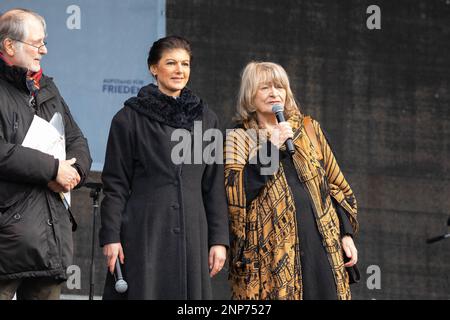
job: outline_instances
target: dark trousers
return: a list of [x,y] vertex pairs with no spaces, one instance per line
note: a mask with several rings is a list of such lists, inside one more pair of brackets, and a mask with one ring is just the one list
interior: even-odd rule
[[59,300],[61,291],[62,284],[61,280],[57,280],[49,277],[44,277],[40,278],[28,278],[8,280],[0,280],[0,300],[9,300],[13,299],[15,293],[17,293],[17,300]]

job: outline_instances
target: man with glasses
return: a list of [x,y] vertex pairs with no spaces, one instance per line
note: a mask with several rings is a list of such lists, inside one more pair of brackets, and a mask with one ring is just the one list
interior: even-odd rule
[[[18,299],[59,299],[62,283],[67,279],[66,269],[72,262],[73,250],[72,231],[73,217],[62,202],[59,194],[69,191],[82,184],[90,169],[91,159],[87,142],[76,123],[53,81],[41,72],[41,60],[47,53],[45,20],[36,13],[25,9],[12,9],[0,15],[0,299],[12,299],[16,292]],[[61,116],[64,128],[66,160],[59,160],[50,155],[22,145],[35,115],[49,122],[58,112]]]

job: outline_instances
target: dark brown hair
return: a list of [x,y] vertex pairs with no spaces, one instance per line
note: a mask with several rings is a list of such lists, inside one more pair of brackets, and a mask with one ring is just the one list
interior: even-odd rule
[[157,64],[163,55],[165,51],[176,49],[184,49],[189,54],[191,63],[193,58],[191,49],[189,41],[183,37],[172,35],[173,36],[168,36],[160,39],[154,42],[149,51],[147,62],[149,69],[151,65]]

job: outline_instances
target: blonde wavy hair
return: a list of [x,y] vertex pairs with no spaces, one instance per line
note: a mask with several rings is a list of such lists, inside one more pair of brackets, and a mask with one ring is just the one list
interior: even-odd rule
[[284,109],[285,118],[288,119],[294,115],[302,116],[300,110],[291,90],[288,75],[282,66],[278,64],[270,62],[258,62],[252,61],[245,67],[242,73],[237,105],[237,111],[234,120],[237,122],[247,122],[256,121],[256,108],[253,104],[254,99],[257,92],[258,88],[261,83],[272,83],[276,85],[281,85],[286,91],[286,99]]

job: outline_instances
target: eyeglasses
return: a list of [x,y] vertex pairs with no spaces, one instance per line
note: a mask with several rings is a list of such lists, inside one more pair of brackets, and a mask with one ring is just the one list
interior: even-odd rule
[[42,48],[47,45],[47,43],[45,40],[42,45],[38,46],[25,42],[21,40],[15,39],[10,39],[12,40],[23,43],[38,49],[38,51],[41,51]]

